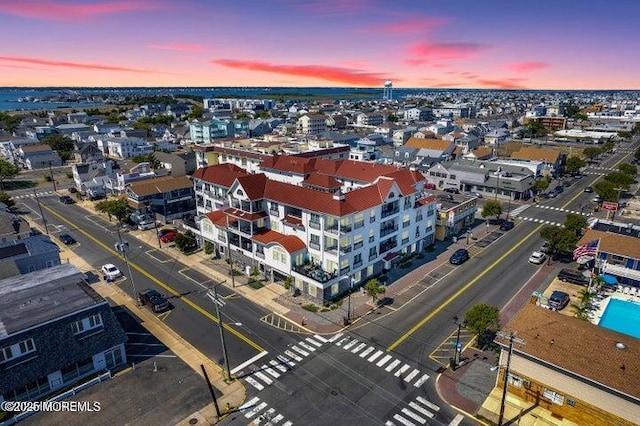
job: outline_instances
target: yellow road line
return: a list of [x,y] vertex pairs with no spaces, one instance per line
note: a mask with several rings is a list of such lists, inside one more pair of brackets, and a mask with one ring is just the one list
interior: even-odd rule
[[[405,333],[388,347],[386,351],[392,351],[425,324],[441,311],[453,301],[485,275],[491,269],[501,262],[517,248],[530,238],[545,225],[539,225],[519,242],[490,265],[466,285],[460,289],[450,297],[436,309],[426,316]],[[575,196],[565,203],[561,208],[565,209],[568,205],[577,199],[583,192],[578,192]],[[631,154],[629,153],[621,158],[618,162],[614,164],[614,167],[623,162]],[[599,176],[591,182],[593,183],[602,178],[602,176]]]
[[[133,262],[129,261],[129,265],[147,278],[173,295],[178,297],[195,310],[207,318],[216,323],[220,320],[190,300],[185,296],[180,296],[180,293],[174,290],[169,286],[158,279]],[[235,329],[223,324],[224,329],[240,339],[258,351],[263,353],[264,349],[261,346],[250,339]],[[120,254],[79,227],[75,229],[84,235],[102,248],[116,256],[121,257]],[[74,227],[74,224],[47,206],[41,206],[62,221]]]
[[490,270],[502,261],[533,235],[539,231],[544,225],[539,225],[532,231],[499,258],[486,268],[467,284],[451,296],[441,305],[417,323],[410,329],[388,347],[386,351],[392,351],[420,328],[451,303],[464,292],[483,277]]

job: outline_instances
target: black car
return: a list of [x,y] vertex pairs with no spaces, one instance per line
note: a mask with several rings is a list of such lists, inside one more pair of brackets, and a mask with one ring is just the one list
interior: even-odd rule
[[584,188],[584,192],[587,193],[592,193],[594,191],[593,187],[589,186],[588,186]]
[[589,278],[584,275],[581,271],[569,269],[562,269],[558,274],[557,278],[564,282],[569,282],[574,284],[583,285],[589,285]]
[[141,304],[149,306],[152,311],[156,313],[161,312],[169,308],[169,304],[166,298],[155,290],[151,289],[145,289],[139,293],[139,299]]
[[499,229],[503,231],[507,231],[513,229],[514,227],[514,222],[510,221],[503,221]]
[[562,186],[566,187],[570,187],[572,184],[572,182],[567,180],[568,181],[564,181],[562,184]]
[[570,299],[569,295],[565,292],[559,291],[554,291],[549,299],[549,307],[555,310],[561,310],[569,303]]
[[451,194],[459,194],[459,190],[456,188],[445,188],[444,191]]
[[64,204],[73,204],[74,202],[74,201],[70,196],[64,195],[59,198],[59,200]]
[[70,235],[66,233],[59,235],[59,237],[60,241],[67,245],[75,244],[76,242],[76,240]]
[[458,249],[450,258],[449,260],[451,264],[458,265],[463,263],[470,258],[469,253],[466,249]]
[[559,185],[555,187],[555,191],[558,193],[563,193],[564,191],[564,187],[561,185]]

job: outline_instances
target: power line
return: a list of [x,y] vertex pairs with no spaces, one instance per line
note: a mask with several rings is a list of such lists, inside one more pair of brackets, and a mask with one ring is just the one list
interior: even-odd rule
[[[525,345],[527,343],[522,339],[516,338],[513,332],[508,335],[509,343],[508,355],[506,364],[503,389],[498,424],[498,426],[502,426],[503,422],[506,400],[510,370],[510,366],[514,342],[521,345]],[[499,332],[496,336],[506,339],[507,337],[505,334]]]

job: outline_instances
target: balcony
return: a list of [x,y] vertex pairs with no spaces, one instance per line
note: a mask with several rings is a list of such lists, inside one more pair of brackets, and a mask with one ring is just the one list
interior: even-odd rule
[[345,275],[349,273],[350,269],[350,267],[346,266],[348,267],[341,268],[340,271],[340,275]]
[[354,261],[353,266],[354,269],[359,267],[362,266],[363,262],[364,261],[360,260],[358,261]]
[[364,226],[364,221],[361,221],[354,223],[354,229],[358,229]]
[[339,235],[339,228],[337,224],[336,225],[328,226],[325,227],[325,232],[335,235]]
[[317,250],[320,250],[321,248],[320,244],[315,242],[309,242],[308,244],[309,248]]
[[378,256],[377,253],[373,253],[369,255],[369,262],[370,262],[374,261],[377,257]]
[[340,227],[340,232],[343,233],[347,233],[352,231],[352,229],[353,229],[351,224],[341,224]]
[[319,222],[313,221],[309,221],[308,224],[310,228],[317,229],[321,229],[321,223]]
[[398,225],[388,225],[386,226],[382,226],[380,229],[380,236],[381,238],[385,236],[395,232],[399,229]]
[[399,212],[399,208],[397,204],[395,204],[391,206],[393,207],[383,207],[382,211],[381,212],[381,218],[384,218],[394,214],[396,214]]
[[279,210],[277,208],[273,209],[274,208],[269,208],[269,214],[273,216],[279,217]]
[[338,246],[336,245],[332,245],[334,246],[329,246],[325,247],[325,251],[329,253],[336,254],[338,253]]
[[294,265],[293,268],[294,271],[321,283],[325,283],[335,278],[337,274],[334,272],[329,272],[322,269],[319,265],[308,262],[302,265]]
[[340,247],[340,251],[343,255],[344,254],[348,253],[352,251],[352,246],[350,245],[348,246],[342,246]]
[[359,242],[354,243],[353,248],[355,250],[356,250],[363,247],[363,241],[359,241]]
[[380,244],[380,254],[383,254],[391,250],[396,247],[398,246],[396,238],[392,238]]
[[409,227],[411,223],[410,221],[405,221],[407,222],[403,222],[403,228],[405,228]]

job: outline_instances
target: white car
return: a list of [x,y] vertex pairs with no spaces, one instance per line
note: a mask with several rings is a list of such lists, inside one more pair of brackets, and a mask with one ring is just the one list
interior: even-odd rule
[[543,253],[539,251],[534,251],[528,260],[530,263],[540,265],[538,264],[542,264],[545,260],[547,256]]
[[101,270],[104,276],[112,280],[116,279],[122,276],[123,275],[122,273],[115,265],[111,264],[106,264],[102,266]]

